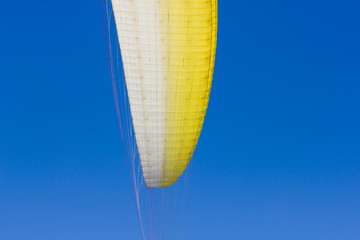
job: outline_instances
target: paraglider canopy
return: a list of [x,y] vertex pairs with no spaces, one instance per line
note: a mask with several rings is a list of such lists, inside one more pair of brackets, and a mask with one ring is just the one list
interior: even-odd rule
[[210,94],[215,57],[217,26],[217,0],[193,0],[189,1],[177,0],[160,1],[156,0],[112,0],[113,9],[121,52],[132,119],[144,180],[148,188],[163,187],[172,185],[186,168],[193,154],[202,128]]

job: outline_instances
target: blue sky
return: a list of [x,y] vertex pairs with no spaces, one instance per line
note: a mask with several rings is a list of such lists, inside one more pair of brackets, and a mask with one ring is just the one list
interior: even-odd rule
[[[193,159],[184,218],[187,222],[182,225],[182,239],[231,240],[293,239],[360,240],[360,44],[360,4],[355,1],[259,1],[219,1],[219,20],[218,47],[213,86],[208,112],[201,137]],[[105,42],[101,1],[29,1],[20,0],[3,2],[0,12],[0,240],[71,240],[140,239],[130,192],[130,184],[123,155],[113,98]]]

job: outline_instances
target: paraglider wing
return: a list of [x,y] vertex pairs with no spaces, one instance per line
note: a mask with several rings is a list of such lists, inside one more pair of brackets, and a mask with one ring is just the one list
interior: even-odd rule
[[113,9],[121,52],[132,118],[143,175],[146,184],[149,188],[170,186],[182,174],[189,162],[195,149],[202,127],[209,99],[214,67],[217,29],[217,0],[112,0]]

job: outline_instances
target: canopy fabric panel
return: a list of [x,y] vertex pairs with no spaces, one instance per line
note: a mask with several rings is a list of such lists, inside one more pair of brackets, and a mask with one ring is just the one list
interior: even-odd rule
[[192,156],[199,138],[208,104],[214,68],[217,30],[217,0],[112,0],[113,8],[120,46],[134,129],[145,183],[150,188],[171,186],[184,171]]

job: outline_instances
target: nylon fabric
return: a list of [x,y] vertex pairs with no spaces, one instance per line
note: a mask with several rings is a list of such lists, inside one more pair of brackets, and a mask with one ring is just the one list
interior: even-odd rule
[[192,156],[199,138],[208,104],[214,67],[215,58],[217,27],[217,0],[211,0],[116,0],[112,0],[113,8],[121,51],[133,125],[145,183],[150,188],[171,186],[184,171]]

